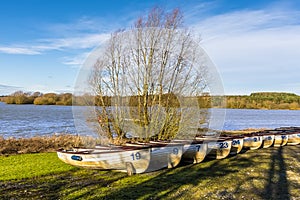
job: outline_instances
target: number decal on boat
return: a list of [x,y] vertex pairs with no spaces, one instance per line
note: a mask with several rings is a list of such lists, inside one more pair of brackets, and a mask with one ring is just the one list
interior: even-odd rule
[[226,142],[221,142],[223,143],[219,143],[219,145],[221,149],[226,148],[228,148],[228,143]]
[[233,140],[232,143],[232,145],[239,145],[240,144],[240,140]]
[[174,148],[173,150],[173,154],[178,155],[179,150],[177,149],[179,148]]
[[269,136],[268,135],[267,140],[272,140],[272,138],[273,137]]
[[200,147],[200,145],[196,145],[196,151],[199,152],[200,150],[201,145]]
[[258,141],[256,137],[254,138],[254,142],[257,142]]
[[134,154],[134,153],[131,154],[132,160],[140,160],[141,159],[141,155],[138,151],[137,153]]

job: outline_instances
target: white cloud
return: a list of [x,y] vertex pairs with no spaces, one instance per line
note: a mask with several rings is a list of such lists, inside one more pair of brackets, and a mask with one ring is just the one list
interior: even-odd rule
[[56,35],[63,36],[77,35],[81,35],[83,32],[86,33],[92,33],[107,32],[111,30],[114,25],[114,23],[112,22],[108,24],[106,19],[99,17],[94,17],[92,18],[88,16],[82,16],[82,17],[74,21],[70,22],[51,24],[47,24],[44,28],[47,32],[50,32]]
[[40,44],[41,45],[36,45],[35,48],[41,51],[50,50],[56,50],[77,49],[82,49],[93,48],[101,44],[106,41],[109,36],[109,34],[104,33],[100,33],[98,34],[89,34],[83,35],[79,37],[59,38],[55,39],[47,39],[39,40]]
[[57,87],[56,88],[51,85],[35,84],[36,85],[31,85],[25,88],[22,88],[29,92],[34,92],[38,91],[42,93],[72,93],[73,91],[73,86]]
[[33,43],[34,44],[22,45],[0,46],[0,52],[8,54],[16,54],[33,55],[42,54],[43,52],[55,50],[61,51],[71,49],[86,49],[93,48],[101,44],[106,41],[109,35],[110,34],[103,33],[101,34],[89,34],[83,35],[80,37],[59,38],[55,39],[41,39],[37,41],[31,43]]
[[292,25],[296,24],[299,20],[300,16],[300,12],[292,11],[284,11],[262,10],[256,10],[252,11],[241,11],[223,14],[209,17],[197,23],[192,27],[196,30],[202,34],[204,40],[212,39],[217,37],[226,36],[239,35],[251,32],[256,31],[278,27]]
[[299,82],[297,78],[293,75],[300,70],[300,53],[299,49],[300,45],[300,24],[295,23],[299,20],[300,12],[284,10],[271,10],[243,11],[214,16],[206,19],[194,25],[194,30],[202,35],[202,45],[218,68],[222,77],[226,93],[249,93],[254,90],[262,90],[292,91],[300,93],[299,88],[287,88],[286,83]]
[[49,24],[41,28],[41,31],[46,31],[50,37],[48,38],[42,38],[31,41],[24,43],[18,44],[0,45],[0,53],[10,54],[14,54],[35,55],[45,53],[45,52],[54,50],[63,51],[71,49],[84,49],[93,48],[104,42],[109,36],[109,32],[108,27],[113,25],[104,26],[104,20],[98,19],[92,19],[88,17],[83,17],[71,23]]
[[7,47],[3,46],[0,46],[0,51],[1,53],[10,54],[15,54],[32,55],[36,55],[41,53],[37,50],[31,47],[17,47],[11,46]]
[[79,54],[75,56],[71,57],[64,57],[63,60],[63,64],[68,65],[70,65],[76,67],[76,68],[82,65],[87,58],[89,54],[89,52],[84,52],[86,53]]

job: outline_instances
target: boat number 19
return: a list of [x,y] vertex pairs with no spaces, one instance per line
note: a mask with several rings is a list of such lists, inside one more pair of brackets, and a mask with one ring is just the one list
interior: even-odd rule
[[132,160],[140,160],[141,159],[141,155],[138,151],[137,153],[134,154],[134,153],[131,154]]

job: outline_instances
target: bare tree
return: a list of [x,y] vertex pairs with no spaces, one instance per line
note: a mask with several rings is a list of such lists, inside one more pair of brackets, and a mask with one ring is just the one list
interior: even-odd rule
[[182,27],[183,18],[179,8],[167,13],[158,8],[154,8],[145,18],[139,18],[131,29],[127,31],[121,30],[113,33],[98,58],[89,77],[89,82],[97,99],[97,105],[96,110],[98,121],[101,127],[100,133],[116,143],[120,143],[129,137],[137,138],[145,140],[154,139],[168,140],[177,137],[192,137],[200,124],[206,122],[206,111],[202,113],[198,103],[198,96],[207,91],[207,67],[205,57],[199,45],[200,39],[196,39],[188,29]]

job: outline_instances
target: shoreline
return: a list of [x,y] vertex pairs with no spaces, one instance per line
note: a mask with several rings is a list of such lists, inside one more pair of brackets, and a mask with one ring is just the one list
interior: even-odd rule
[[[300,110],[300,107],[296,108],[240,108],[222,107],[209,107],[204,109],[226,109],[243,110],[280,110],[285,111],[289,110],[292,111],[296,111]],[[67,107],[78,106],[87,106],[85,105],[74,105],[70,104],[66,105],[60,104],[23,104],[7,103],[3,101],[0,101],[0,104],[9,105],[14,105],[18,106],[22,105],[26,105],[31,106],[29,105],[40,106],[50,106],[48,107],[55,106],[63,106]]]
[[[20,154],[33,153],[55,152],[61,148],[65,148],[69,149],[75,147],[91,146],[95,146],[100,141],[95,138],[84,136],[69,134],[54,134],[50,136],[38,136],[27,138],[13,138],[15,137],[5,138],[0,135],[0,156],[4,155],[4,156]],[[241,134],[248,134],[271,129],[263,128],[246,128],[248,129],[236,130],[222,131],[218,132],[220,135],[225,134],[230,134],[234,135]]]

